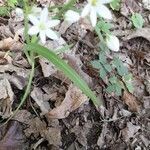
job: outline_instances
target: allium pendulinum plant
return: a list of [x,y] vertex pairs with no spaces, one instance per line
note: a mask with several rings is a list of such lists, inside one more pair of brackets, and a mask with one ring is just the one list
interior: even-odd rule
[[[57,19],[51,19],[54,18],[58,18],[63,21],[62,17],[71,24],[78,21],[82,18],[83,20],[86,16],[90,21],[92,26],[95,30],[101,42],[111,50],[116,52],[119,51],[119,41],[117,37],[111,34],[110,30],[104,27],[100,29],[99,23],[97,25],[97,20],[102,18],[107,19],[112,19],[111,11],[104,5],[109,3],[113,0],[88,0],[81,13],[76,12],[70,9],[75,4],[76,0],[67,0],[64,5],[56,15],[49,19],[49,13],[46,7],[42,9],[35,6],[31,9],[29,5],[28,0],[24,0],[24,21],[25,29],[24,34],[26,43],[24,47],[24,51],[27,57],[29,62],[32,66],[28,84],[22,99],[19,105],[12,116],[8,119],[10,120],[13,117],[23,104],[30,92],[32,80],[34,75],[35,58],[37,58],[37,54],[43,56],[51,62],[67,76],[77,86],[92,100],[95,105],[101,105],[102,103],[89,88],[85,81],[81,79],[81,77],[63,60],[54,52],[54,50],[47,49],[44,45],[46,43],[46,39],[49,38],[52,40],[58,40],[60,35],[55,31],[51,29],[59,24],[61,22]],[[107,61],[100,60],[101,65],[100,70],[101,73],[103,69],[106,73],[111,72],[112,66],[107,63]],[[124,74],[123,80],[130,82],[130,77],[128,74]],[[110,81],[111,84],[117,84],[116,78],[111,78]],[[118,73],[122,71],[118,69],[122,66],[116,66]],[[99,32],[101,29],[104,33]],[[105,52],[103,52],[104,56],[105,58]],[[76,17],[72,17],[72,15],[75,16]],[[103,24],[100,25],[104,26]],[[39,41],[41,44],[40,46]],[[30,23],[30,28],[29,26]]]
[[[57,54],[53,52],[54,50],[47,49],[44,45],[46,42],[46,36],[51,39],[54,40],[59,40],[58,36],[55,31],[51,30],[51,27],[58,25],[60,21],[55,19],[50,19],[48,13],[49,13],[47,8],[46,7],[41,11],[40,16],[40,17],[34,14],[31,14],[30,8],[28,5],[28,0],[24,0],[24,22],[25,26],[24,33],[26,43],[24,47],[24,51],[26,55],[31,66],[32,66],[27,87],[26,86],[25,92],[18,107],[17,108],[14,112],[12,116],[4,123],[6,123],[14,116],[23,104],[25,101],[30,92],[32,81],[34,74],[35,59],[37,54],[42,56],[49,60],[51,62],[59,69],[78,87],[92,100],[95,105],[102,105],[102,102],[95,96],[94,92],[92,92],[85,81],[77,74],[75,70],[74,70],[63,60],[57,56]],[[38,45],[39,39],[39,37],[42,44],[43,45]],[[33,26],[32,25],[29,29],[29,21],[31,22]],[[31,38],[28,36],[31,35]],[[20,9],[19,12],[21,12]]]

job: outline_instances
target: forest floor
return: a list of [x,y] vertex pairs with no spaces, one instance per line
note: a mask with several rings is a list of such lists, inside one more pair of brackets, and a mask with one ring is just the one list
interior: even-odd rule
[[[31,149],[40,150],[146,150],[150,149],[150,2],[148,7],[139,0],[122,0],[119,11],[112,11],[113,15],[113,23],[112,33],[118,37],[120,41],[120,51],[109,53],[109,58],[116,56],[120,58],[133,76],[132,83],[134,87],[133,94],[123,90],[121,97],[113,94],[109,94],[105,91],[106,85],[98,75],[98,71],[92,67],[91,62],[98,58],[99,52],[98,41],[95,32],[88,29],[82,30],[79,29],[79,24],[75,23],[70,26],[66,27],[65,23],[62,21],[57,31],[62,35],[58,42],[50,40],[47,40],[46,46],[52,49],[58,49],[67,44],[73,44],[72,48],[64,53],[62,57],[69,63],[88,84],[97,97],[102,100],[104,106],[97,107],[67,78],[49,62],[45,58],[39,57],[36,61],[35,72],[30,93],[25,102],[14,117],[6,124],[3,123],[11,116],[13,111],[17,108],[24,93],[28,80],[31,68],[24,54],[23,49],[24,38],[23,37],[23,19],[15,16],[15,12],[11,12],[9,16],[0,17],[0,114],[1,118],[0,137],[0,150],[27,150]],[[130,18],[133,12],[138,12],[143,16],[144,20],[143,28],[139,29],[134,28]],[[41,7],[51,2],[37,0],[37,5]],[[63,1],[53,1],[52,3],[61,5]],[[80,0],[77,5],[84,2]],[[45,112],[49,108],[49,113]]]

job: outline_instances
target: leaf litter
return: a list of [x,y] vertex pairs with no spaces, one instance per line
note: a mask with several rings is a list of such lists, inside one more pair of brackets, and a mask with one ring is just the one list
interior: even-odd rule
[[[150,45],[149,32],[149,21],[147,21],[147,13],[149,6],[146,1],[135,1],[127,0],[121,2],[121,7],[119,14],[115,14],[113,32],[120,37],[121,43],[121,52],[114,54],[123,59],[123,63],[126,65],[133,75],[133,84],[135,88],[133,95],[126,90],[121,97],[113,97],[105,93],[105,85],[97,75],[96,71],[90,68],[90,61],[98,57],[98,44],[94,35],[88,23],[84,22],[84,28],[79,30],[79,23],[69,25],[62,22],[59,29],[62,36],[58,42],[48,41],[46,46],[51,49],[59,50],[63,45],[70,44],[74,44],[71,48],[63,53],[61,57],[78,72],[94,91],[103,99],[104,107],[96,108],[89,101],[87,97],[64,76],[62,72],[58,71],[53,65],[46,60],[40,57],[37,62],[36,72],[29,97],[24,105],[13,118],[13,120],[3,127],[0,127],[1,132],[0,145],[3,150],[10,147],[14,149],[59,149],[64,149],[68,150],[73,149],[131,149],[150,149],[150,134],[149,130],[150,126],[149,120],[150,114],[150,92],[149,79],[150,75],[149,71],[150,61],[149,49]],[[0,104],[0,116],[4,119],[9,117],[17,106],[27,84],[27,81],[30,70],[30,66],[23,54],[23,25],[22,18],[19,18],[13,11],[9,19],[4,17],[0,18]],[[134,30],[128,18],[134,12],[141,12],[145,21],[143,29]],[[51,3],[62,4],[62,1],[46,1],[38,0],[37,2],[43,6],[48,5]],[[80,2],[76,5],[81,5]]]

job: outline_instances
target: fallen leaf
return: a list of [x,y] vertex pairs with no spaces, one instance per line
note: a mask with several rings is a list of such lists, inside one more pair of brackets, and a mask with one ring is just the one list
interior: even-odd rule
[[124,140],[127,142],[131,139],[129,138],[133,138],[134,136],[138,131],[141,127],[136,125],[134,125],[130,122],[127,122],[127,127],[121,130],[121,135],[122,135]]
[[18,76],[15,72],[10,75],[9,73],[1,74],[0,73],[0,78],[4,78],[8,79],[9,82],[16,87],[21,90],[26,86],[26,79],[21,76]]
[[9,50],[15,51],[14,50],[16,51],[17,50],[22,50],[23,46],[23,44],[18,41],[15,41],[17,40],[10,38],[6,38],[8,39],[1,40],[0,43],[0,50],[4,50],[2,51],[6,50],[4,51]]
[[134,31],[129,34],[129,35],[124,38],[124,40],[128,40],[138,37],[142,37],[150,42],[150,33],[149,35],[150,31],[150,28],[142,28],[140,29],[134,30]]
[[39,61],[39,62],[41,66],[44,77],[50,77],[48,76],[52,75],[57,72],[57,70],[53,64],[47,60],[48,59],[42,58],[40,56]]
[[0,49],[3,50],[9,50],[12,45],[14,42],[15,41],[11,38],[6,38],[8,39],[5,39],[1,41],[0,42]]
[[48,101],[49,99],[49,97],[43,93],[41,89],[37,87],[34,87],[33,91],[31,92],[31,96],[36,103],[37,103],[40,108],[42,112],[42,114],[44,114],[48,113],[49,109],[50,111],[50,106]]
[[125,103],[129,108],[129,110],[130,110],[134,112],[138,112],[140,109],[140,104],[136,97],[130,93],[126,91],[123,92],[123,97],[122,98]]
[[61,104],[61,105],[55,108],[48,113],[48,114],[50,118],[59,118],[57,119],[66,118],[70,113],[70,112],[74,111],[76,109],[81,106],[84,102],[88,100],[87,96],[86,96],[82,93],[80,89],[79,89],[73,85],[71,84],[69,87],[68,91],[67,92],[64,100]]
[[104,146],[105,142],[105,137],[108,131],[108,129],[106,124],[104,124],[102,128],[102,130],[97,142],[97,145],[101,148]]
[[137,1],[135,0],[122,0],[121,7],[121,14],[127,17],[134,12],[140,12],[142,10]]
[[22,77],[26,79],[28,79],[30,71],[29,69],[20,68],[15,66],[11,64],[6,64],[8,65],[0,65],[0,73],[10,72],[11,73],[16,72],[17,75]]
[[28,128],[24,130],[26,136],[29,137],[32,135],[30,134],[34,134],[34,137],[37,138],[38,138],[38,137],[41,133],[45,132],[46,129],[47,131],[46,124],[46,123],[38,118],[39,117],[33,118],[34,117],[30,118],[30,121],[28,123]]
[[3,118],[7,118],[11,116],[12,114],[12,106],[14,99],[14,94],[12,90],[11,86],[8,80],[7,79],[3,79],[1,80],[0,81],[0,114],[2,117]]
[[28,144],[26,142],[25,136],[24,136],[22,127],[20,123],[16,121],[11,121],[4,126],[0,128],[0,150],[22,150],[27,148],[28,150]]
[[62,145],[61,138],[62,140],[61,134],[61,130],[58,128],[50,127],[48,128],[46,129],[48,130],[44,130],[41,134],[43,138],[44,137],[49,143],[51,146],[51,144],[58,147]]

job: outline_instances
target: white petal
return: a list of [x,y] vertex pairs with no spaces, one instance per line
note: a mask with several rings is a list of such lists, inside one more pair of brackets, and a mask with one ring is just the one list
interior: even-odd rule
[[47,22],[47,27],[49,27],[49,28],[57,26],[60,22],[60,20],[51,20]]
[[89,5],[88,3],[83,9],[81,15],[81,17],[84,17],[88,15],[90,11],[91,7],[90,3]]
[[30,21],[33,25],[37,25],[39,22],[39,21],[36,17],[32,15],[28,15],[28,17]]
[[96,8],[98,14],[102,17],[106,19],[112,19],[112,16],[110,11],[106,6],[102,5]]
[[48,8],[46,7],[42,10],[41,14],[40,19],[41,22],[46,23],[48,18]]
[[33,26],[28,30],[28,34],[31,35],[35,35],[39,33],[39,28],[37,26]]
[[101,4],[106,4],[112,2],[114,0],[100,0]]
[[69,22],[69,23],[73,23],[77,22],[80,18],[79,12],[78,14],[77,12],[70,10],[68,10],[65,14],[65,20]]
[[31,10],[31,14],[39,18],[41,17],[39,17],[42,10],[40,7],[34,6],[33,6]]
[[24,17],[24,13],[23,10],[17,7],[15,10],[17,16],[22,17]]
[[46,35],[45,31],[40,31],[40,34],[39,34],[41,42],[44,44],[46,43]]
[[91,10],[90,15],[90,19],[93,27],[95,27],[97,22],[97,16],[96,11],[94,7],[92,7]]
[[47,37],[51,38],[49,39],[58,40],[59,39],[58,35],[53,31],[50,29],[49,28],[46,32]]
[[119,40],[116,36],[112,35],[108,35],[108,37],[106,39],[106,44],[109,49],[116,52],[119,51],[119,47],[120,43],[119,45]]
[[37,14],[35,13],[40,13],[42,10],[40,7],[34,6],[33,5],[31,12]]

